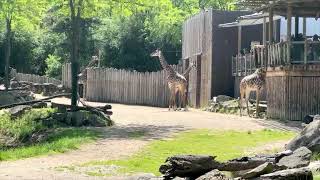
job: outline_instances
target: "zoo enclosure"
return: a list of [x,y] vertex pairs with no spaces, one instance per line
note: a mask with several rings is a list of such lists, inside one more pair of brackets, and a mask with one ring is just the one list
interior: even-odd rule
[[[88,68],[86,72],[87,74],[87,78],[84,82],[83,90],[84,92],[83,96],[86,100],[90,101],[114,103],[130,104],[137,105],[146,105],[160,107],[167,107],[169,103],[170,91],[169,91],[166,79],[166,71],[150,72],[141,72],[115,69],[111,68]],[[65,64],[63,68],[62,76],[63,78],[62,82],[66,87],[70,86],[71,80],[71,68],[70,64]],[[182,72],[182,66],[178,65],[171,66],[179,72]]]
[[19,81],[25,81],[29,82],[42,84],[45,83],[51,83],[57,85],[59,85],[63,83],[60,80],[52,78],[45,76],[41,76],[33,74],[29,74],[19,73],[14,69],[12,69],[11,72],[11,76],[16,78]]

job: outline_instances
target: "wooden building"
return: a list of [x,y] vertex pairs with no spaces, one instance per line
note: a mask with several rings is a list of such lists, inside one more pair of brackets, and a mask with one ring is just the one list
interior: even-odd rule
[[[196,70],[193,70],[187,78],[189,79],[189,105],[196,107],[201,107],[206,106],[212,97],[223,94],[233,96],[233,90],[234,80],[232,77],[232,68],[230,59],[230,55],[237,55],[237,50],[238,40],[237,28],[231,28],[225,29],[219,28],[219,24],[235,21],[237,17],[252,13],[247,11],[219,11],[210,9],[201,12],[198,14],[188,19],[183,25],[182,55],[184,67],[187,68],[190,62],[196,62],[197,66]],[[242,30],[248,35],[242,40],[242,47],[250,47],[250,39],[257,38],[257,40],[261,40],[262,29],[258,27],[249,27]]]
[[[314,27],[320,27],[320,23],[312,19],[319,19],[320,0],[243,0],[237,4],[264,15],[262,17],[263,23],[263,39],[262,44],[253,46],[252,51],[244,55],[239,54],[232,59],[236,62],[236,74],[241,66],[243,71],[249,71],[248,64],[254,64],[254,67],[263,67],[267,69],[266,96],[268,104],[267,114],[269,118],[289,120],[302,120],[305,115],[312,114],[320,114],[320,108],[319,102],[320,98],[320,93],[318,90],[320,86],[320,40],[317,34],[313,36],[309,32],[314,33]],[[276,21],[273,20],[280,15],[280,24],[284,27],[279,29],[280,34],[277,38],[275,31]],[[246,59],[244,68],[239,59]],[[284,34],[284,28],[287,32]],[[313,31],[308,30],[310,27]]]

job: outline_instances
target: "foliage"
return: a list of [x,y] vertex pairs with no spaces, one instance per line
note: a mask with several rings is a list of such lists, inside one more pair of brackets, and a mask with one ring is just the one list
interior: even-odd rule
[[[179,154],[195,154],[204,155],[204,154],[217,156],[217,160],[223,161],[239,157],[245,154],[249,148],[253,148],[266,143],[271,143],[280,140],[290,140],[295,134],[291,132],[278,131],[272,130],[266,130],[250,132],[243,132],[229,131],[221,132],[209,130],[194,130],[192,131],[183,133],[176,136],[176,137],[169,140],[158,140],[151,143],[148,146],[138,153],[126,159],[111,161],[106,161],[90,162],[83,165],[83,166],[106,165],[114,165],[122,167],[119,173],[128,173],[145,172],[157,174],[159,175],[158,169],[168,156]],[[108,175],[106,174],[98,174],[101,175]]]
[[9,114],[2,111],[2,113],[0,117],[0,135],[4,135],[12,137],[20,141],[24,141],[24,140],[35,132],[39,131],[46,128],[42,123],[39,119],[42,119],[50,116],[56,110],[49,108],[45,108],[41,109],[33,109],[19,117],[15,119],[12,119]]
[[48,141],[38,144],[30,146],[15,148],[17,149],[0,150],[0,161],[17,160],[19,159],[32,157],[42,155],[47,155],[66,152],[70,150],[74,150],[79,148],[82,144],[90,142],[98,138],[100,133],[94,130],[77,128],[70,128],[68,129],[60,129],[51,134]]
[[[183,21],[187,18],[197,13],[204,8],[225,9],[234,9],[233,4],[234,0],[160,0],[156,1],[148,0],[123,1],[103,0],[83,0],[82,11],[80,22],[80,54],[79,61],[81,66],[87,65],[93,55],[97,55],[97,49],[100,49],[102,53],[103,65],[119,68],[133,69],[140,71],[155,71],[160,69],[159,63],[151,59],[149,55],[155,48],[160,47],[165,53],[165,55],[170,64],[176,64],[181,57],[181,42],[182,36],[181,31]],[[8,14],[12,19],[12,53],[10,65],[17,69],[19,72],[32,73],[43,75],[50,71],[45,61],[50,55],[59,57],[63,63],[70,60],[71,38],[70,34],[71,26],[70,11],[68,1],[62,0],[15,0],[4,0],[0,2],[0,18],[3,22]],[[0,54],[0,75],[3,74],[4,68],[5,41],[6,37],[5,28],[5,24],[1,22],[0,27],[0,47],[2,51]],[[72,0],[77,4],[81,0]],[[50,75],[55,76],[56,72]]]
[[61,58],[57,56],[51,55],[50,54],[46,60],[45,59],[47,67],[46,74],[46,75],[50,77],[53,77],[61,79],[61,73],[62,67]]

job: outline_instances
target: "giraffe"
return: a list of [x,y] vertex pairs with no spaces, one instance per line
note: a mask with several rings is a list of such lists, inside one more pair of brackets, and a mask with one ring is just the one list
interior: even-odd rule
[[181,104],[185,104],[186,100],[187,81],[186,78],[174,70],[166,61],[160,49],[158,49],[150,55],[152,56],[150,57],[158,57],[162,67],[168,76],[166,78],[170,92],[169,109],[170,111],[171,107],[173,110],[176,110],[176,94],[179,93],[180,93],[181,100]]
[[265,84],[266,71],[264,69],[260,68],[254,72],[254,73],[243,78],[240,83],[240,97],[239,102],[240,112],[240,116],[242,116],[242,104],[241,102],[244,97],[245,99],[247,110],[248,115],[250,116],[249,111],[248,103],[250,94],[253,90],[254,91],[256,92],[256,115],[258,118],[259,104],[259,95],[262,89]]
[[[190,73],[192,69],[196,67],[196,64],[192,61],[191,60],[190,65],[184,72],[182,76],[185,77]],[[181,94],[182,93],[178,92],[176,93],[179,98],[180,96],[178,109],[181,109],[183,106],[181,99]],[[187,110],[188,99],[187,96],[187,91],[186,89],[185,96],[185,102],[184,107],[185,105],[185,110]],[[188,88],[187,86],[186,88]]]

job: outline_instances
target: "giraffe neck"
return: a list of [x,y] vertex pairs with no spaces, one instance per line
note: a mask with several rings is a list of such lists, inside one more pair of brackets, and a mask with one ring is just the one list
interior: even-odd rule
[[168,75],[175,74],[175,72],[171,66],[167,63],[162,53],[160,53],[159,60],[163,69],[168,73],[170,74]]

